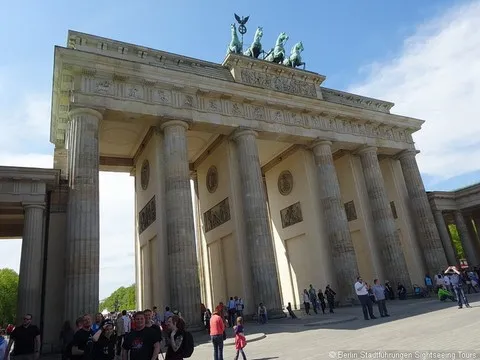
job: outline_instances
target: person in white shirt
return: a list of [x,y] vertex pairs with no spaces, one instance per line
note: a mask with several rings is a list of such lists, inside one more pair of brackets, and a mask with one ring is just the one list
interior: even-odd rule
[[124,335],[130,333],[131,329],[131,320],[129,316],[126,311],[127,310],[123,310],[122,313],[122,317],[124,324]]
[[[360,276],[358,278],[357,276],[357,281],[354,286],[356,293],[361,304],[364,317],[365,320],[373,319],[377,319],[376,318],[373,313],[373,309],[372,302],[369,295],[368,294],[368,290],[367,285]],[[369,317],[370,314],[370,319]]]
[[[460,274],[453,272],[450,276],[450,282],[456,295],[458,303],[458,307],[459,309],[463,308],[464,304],[467,308],[471,307],[465,294],[463,288],[463,283]],[[446,275],[445,278],[447,277]]]

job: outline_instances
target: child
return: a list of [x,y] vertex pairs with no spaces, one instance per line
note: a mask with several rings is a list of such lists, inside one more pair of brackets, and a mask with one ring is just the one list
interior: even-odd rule
[[243,319],[242,317],[238,317],[236,321],[237,325],[235,327],[234,325],[235,339],[235,347],[237,351],[235,358],[235,360],[238,360],[240,352],[242,354],[243,360],[246,360],[246,356],[243,350],[243,349],[246,345],[246,339],[244,333]]

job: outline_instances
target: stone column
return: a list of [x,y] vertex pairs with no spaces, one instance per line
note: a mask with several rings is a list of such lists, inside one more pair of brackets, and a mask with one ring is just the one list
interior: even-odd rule
[[200,326],[200,291],[195,239],[194,219],[188,157],[186,132],[189,124],[181,121],[169,121],[160,126],[164,133],[164,148],[166,207],[167,242],[170,276],[170,306],[180,311],[190,328]]
[[455,222],[459,236],[461,241],[465,256],[469,265],[476,266],[476,258],[475,249],[473,245],[472,239],[470,237],[467,225],[463,216],[460,210],[454,210],[454,216]]
[[447,261],[440,237],[431,209],[420,172],[415,158],[416,154],[416,150],[405,150],[397,157],[399,158],[405,181],[410,201],[410,207],[413,211],[413,215],[416,225],[420,244],[422,248],[428,271],[430,275],[436,274],[445,269],[447,265]]
[[437,209],[433,211],[435,220],[444,249],[449,266],[456,265],[458,263],[451,239],[442,211]]
[[42,204],[24,204],[24,221],[21,256],[19,276],[17,308],[17,323],[21,323],[23,316],[27,313],[32,314],[36,324],[40,324],[41,306],[41,301],[43,265],[44,227],[44,216],[45,206]]
[[253,296],[255,305],[262,302],[266,305],[272,315],[282,311],[280,292],[272,235],[270,229],[267,205],[256,141],[257,133],[248,129],[238,129],[231,138],[235,141],[239,168],[246,239],[252,277]]
[[99,189],[99,153],[98,134],[99,124],[103,115],[94,109],[79,108],[70,112],[70,124],[68,140],[69,164],[69,198],[67,208],[66,270],[65,277],[66,292],[65,303],[65,320],[69,320],[73,323],[78,316],[87,313],[93,314],[98,312],[99,294]]
[[473,218],[471,213],[465,213],[464,216],[469,234],[472,242],[472,246],[475,252],[474,251],[476,261],[473,265],[475,266],[479,264],[480,264],[480,245],[479,240],[476,233],[473,221]]
[[373,147],[366,147],[359,152],[372,214],[374,229],[376,236],[376,241],[380,249],[384,271],[389,281],[395,285],[400,282],[407,288],[411,288],[411,282],[402,247],[394,220],[377,155],[377,148]]
[[320,141],[313,144],[312,148],[314,155],[319,178],[320,198],[324,213],[329,243],[331,244],[331,248],[332,260],[337,276],[338,297],[341,302],[347,302],[349,298],[356,298],[353,287],[356,278],[359,274],[356,256],[350,232],[347,218],[344,206],[342,202],[339,184],[331,150],[331,142],[327,141]]

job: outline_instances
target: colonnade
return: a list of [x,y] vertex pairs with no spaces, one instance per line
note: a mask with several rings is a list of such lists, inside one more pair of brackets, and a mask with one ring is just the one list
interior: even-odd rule
[[[68,219],[65,318],[73,320],[80,314],[98,312],[99,282],[99,159],[98,128],[103,115],[95,110],[81,108],[72,111],[67,141],[70,190],[67,214]],[[187,123],[175,120],[162,124],[164,144],[162,151],[164,155],[167,225],[167,245],[169,262],[169,284],[171,305],[182,310],[183,315],[190,324],[199,323],[198,302],[200,295],[187,146]],[[271,309],[280,311],[282,306],[272,238],[256,139],[257,132],[247,129],[237,129],[230,138],[236,145],[241,183],[243,211],[254,299],[256,303],[262,301]],[[339,184],[329,141],[317,141],[311,146],[317,168],[321,202],[326,220],[328,237],[338,278],[339,292],[343,297],[354,296],[351,283],[358,274],[357,262],[347,219],[342,203]],[[407,266],[396,229],[375,147],[368,147],[359,151],[375,229],[376,243],[382,256],[383,271],[392,281],[410,284]],[[415,158],[415,152],[407,151],[399,156],[417,224],[421,244],[429,271],[435,272],[448,264]],[[44,212],[41,208],[31,207],[26,211],[25,240],[28,244],[38,233],[39,219]],[[22,271],[32,273],[24,262],[31,261],[36,250],[25,247],[25,257],[22,253]],[[26,303],[22,308],[29,308]]]
[[456,227],[468,265],[472,267],[480,265],[480,209],[477,211],[465,211],[460,209],[448,210],[442,210],[432,204],[432,209],[437,227],[439,231],[444,250],[448,260],[449,265],[458,265],[458,260],[462,257],[457,252],[452,242],[452,236],[448,228],[448,223],[453,223]]

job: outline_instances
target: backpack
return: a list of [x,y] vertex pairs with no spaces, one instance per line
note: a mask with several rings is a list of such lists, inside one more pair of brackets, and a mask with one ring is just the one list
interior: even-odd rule
[[186,358],[190,358],[192,355],[194,351],[194,341],[193,337],[191,333],[185,330],[184,334],[182,348],[183,357]]

